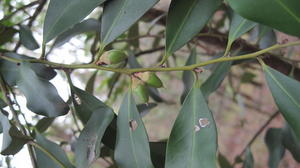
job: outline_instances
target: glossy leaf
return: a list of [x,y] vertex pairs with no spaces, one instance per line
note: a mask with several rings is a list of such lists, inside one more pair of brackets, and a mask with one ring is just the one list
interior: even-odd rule
[[75,25],[71,28],[59,35],[55,40],[53,46],[55,47],[59,47],[66,43],[67,42],[73,37],[79,34],[89,32],[99,32],[100,30],[100,23],[98,20],[90,18],[91,19],[87,19]]
[[297,138],[295,134],[290,127],[291,126],[286,125],[283,129],[283,138],[282,143],[285,148],[290,151],[290,152],[296,161],[300,163],[300,142]]
[[207,98],[208,100],[208,96],[212,93],[217,90],[226,76],[230,70],[232,63],[230,60],[229,62],[225,62],[217,64],[216,67],[213,72],[209,77],[202,85],[201,87],[200,87],[203,94],[206,100]]
[[238,38],[250,30],[257,25],[256,24],[256,23],[246,19],[242,17],[236,13],[234,13],[231,23],[229,32],[228,41],[225,53],[228,54],[229,51],[231,47],[233,42]]
[[150,156],[150,152],[147,134],[142,120],[141,119],[131,92],[126,94],[126,95],[122,103],[118,114],[117,121],[117,134],[115,150],[115,159],[119,167],[124,168],[153,168]]
[[91,76],[87,82],[86,87],[85,89],[88,93],[93,94],[94,90],[94,86],[96,77],[98,72],[98,70],[96,70]]
[[102,45],[106,45],[110,43],[127,30],[141,17],[151,8],[159,1],[157,0],[148,0],[144,1],[138,0],[110,0],[105,3],[101,22],[101,41]]
[[29,27],[27,26],[21,25],[20,28],[20,34],[19,32],[20,37],[20,41],[23,46],[30,50],[34,50],[39,48],[39,45],[33,36],[33,35]]
[[243,168],[254,168],[254,160],[253,155],[250,149],[251,148],[247,148],[245,155],[245,159],[243,163]]
[[[19,65],[18,67],[16,63],[14,63],[1,59],[0,62],[0,72],[4,79],[10,86],[14,86],[18,80],[19,74]],[[41,78],[45,79],[46,80],[50,80],[55,77],[57,73],[52,69],[41,64],[35,63],[34,64],[30,64],[30,66],[35,73]],[[33,58],[24,55],[20,55],[15,53],[4,53],[5,56],[20,59],[31,59]]]
[[0,116],[0,120],[2,129],[3,137],[2,142],[1,155],[13,155],[20,151],[27,142],[31,140],[31,138],[26,136],[21,133],[15,125],[11,124],[6,115],[3,114],[6,113],[2,110],[1,109]]
[[283,145],[282,144],[283,136],[282,129],[280,128],[269,128],[265,136],[265,142],[268,148],[269,154],[269,158],[268,162],[269,168],[277,168],[280,162],[284,155],[285,149]]
[[296,0],[227,0],[234,11],[238,13],[245,18],[269,26],[285,33],[300,37],[300,1]]
[[[193,86],[194,82],[194,76],[193,71],[183,71],[183,75],[182,77],[184,86],[184,90],[181,97],[181,102],[182,104],[184,100],[190,90]],[[195,49],[193,49],[190,54],[188,59],[187,60],[185,65],[191,65],[196,63],[197,61],[197,54]]]
[[166,30],[166,51],[167,55],[171,55],[174,52],[179,49],[183,46],[197,34],[203,28],[219,6],[221,2],[220,0],[191,0],[187,1],[183,0],[172,0],[169,10],[168,14]]
[[274,99],[279,109],[279,110],[291,127],[295,133],[299,141],[300,139],[300,87],[300,83],[294,79],[291,78],[287,76],[264,64],[263,63],[263,67],[268,85]]
[[102,102],[94,96],[89,93],[78,88],[72,85],[71,84],[72,99],[75,107],[76,113],[80,120],[85,124],[89,121],[90,117],[92,116],[95,111],[101,111],[108,108],[107,105]]
[[105,0],[71,0],[73,1],[67,0],[51,0],[47,11],[44,23],[43,34],[43,40],[45,44],[60,34],[64,32],[70,28],[74,25],[78,23],[94,10],[98,5],[102,4]]
[[89,166],[92,162],[93,161],[98,158],[100,154],[101,142],[104,133],[106,129],[111,122],[114,117],[114,113],[111,108],[107,107],[99,108],[93,109],[93,112],[90,118],[86,124],[79,137],[75,145],[75,152],[76,164],[77,168],[88,168]]
[[55,117],[67,114],[69,110],[68,106],[62,99],[59,95],[56,89],[50,82],[39,77],[31,68],[30,63],[22,62],[18,67],[18,71],[19,75],[17,85],[21,92],[23,93],[27,100],[27,106],[32,112],[48,117]]
[[200,89],[194,86],[189,93],[184,102],[177,118],[172,129],[170,137],[168,141],[167,147],[166,158],[166,163],[165,168],[205,168],[215,168],[218,166],[216,164],[217,160],[216,156],[217,148],[217,132],[215,123],[212,114],[209,109],[205,99],[200,90]]
[[55,143],[50,141],[40,134],[41,133],[36,132],[36,143],[40,146],[45,150],[48,151],[52,158],[50,157],[42,151],[40,149],[36,148],[36,153],[37,163],[38,167],[47,168],[75,168],[69,160],[66,154],[62,149],[60,146]]
[[55,119],[56,118],[45,118],[47,117],[40,119],[36,125],[35,124],[35,128],[38,132],[42,133],[46,131],[51,125]]

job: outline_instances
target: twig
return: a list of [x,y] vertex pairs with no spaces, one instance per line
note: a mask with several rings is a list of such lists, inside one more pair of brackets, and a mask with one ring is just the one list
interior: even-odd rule
[[[1,90],[4,95],[3,97],[5,102],[9,107],[9,108],[13,115],[13,117],[17,125],[20,129],[23,134],[29,136],[30,136],[27,132],[25,128],[21,123],[18,118],[18,114],[17,113],[13,107],[13,104],[9,96],[9,93],[5,83],[2,76],[0,74],[0,86]],[[37,167],[37,165],[35,157],[34,151],[31,146],[27,145],[28,147],[28,151],[31,159],[32,165],[35,168]]]
[[18,59],[5,56],[0,53],[0,58],[5,59],[5,60],[17,63],[26,62],[35,63],[39,63],[47,65],[55,69],[96,69],[101,70],[121,73],[125,74],[130,75],[137,72],[145,72],[149,71],[154,72],[159,72],[180,71],[189,71],[193,70],[198,67],[202,67],[208,65],[222,62],[233,61],[249,59],[258,57],[259,56],[267,53],[271,51],[291,46],[300,45],[300,41],[295,41],[297,42],[293,42],[285,44],[277,44],[270,47],[253,53],[241,55],[240,56],[228,57],[222,57],[215,59],[203,62],[196,64],[186,66],[172,67],[160,67],[138,68],[115,68],[104,66],[99,66],[94,63],[90,64],[63,64],[51,62],[46,60],[34,59]]
[[39,3],[39,0],[35,1],[34,1],[17,9],[13,12],[10,14],[3,17],[0,21],[1,22],[9,19],[15,15],[17,13],[21,11],[23,11],[27,8],[31,7]]
[[246,151],[248,147],[252,145],[252,144],[256,139],[263,131],[271,122],[276,116],[280,114],[279,110],[278,112],[277,110],[276,112],[272,114],[269,118],[259,129],[254,135],[251,139],[247,144],[240,154],[239,153],[238,157],[243,155]]

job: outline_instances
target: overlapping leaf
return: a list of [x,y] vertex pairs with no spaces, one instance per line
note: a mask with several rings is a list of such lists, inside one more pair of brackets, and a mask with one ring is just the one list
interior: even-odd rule
[[[192,71],[184,71],[183,74],[182,78],[183,80],[184,85],[184,89],[183,93],[181,97],[181,102],[182,104],[184,100],[190,90],[193,86],[194,82],[194,76]],[[189,56],[188,60],[187,60],[185,65],[191,65],[196,63],[197,61],[197,54],[195,49],[193,49]]]
[[12,27],[7,27],[3,25],[0,24],[0,46],[6,43],[7,42],[12,41],[13,36],[18,32],[17,30]]
[[300,1],[298,0],[227,0],[234,11],[238,13],[245,18],[260,23],[264,24],[283,32],[300,37]]
[[295,134],[288,124],[282,129],[283,138],[282,141],[283,146],[290,152],[296,161],[300,163],[300,142],[297,138]]
[[153,168],[150,156],[150,152],[147,134],[144,126],[137,109],[131,92],[126,94],[126,95],[123,101],[118,114],[117,123],[117,134],[115,150],[115,159],[119,167],[124,168]]
[[226,76],[230,70],[232,63],[231,61],[227,61],[229,62],[225,62],[217,64],[216,67],[211,75],[202,85],[201,88],[200,88],[206,100],[210,94],[217,90]]
[[76,109],[81,110],[76,112],[85,113],[84,108],[88,108],[89,112],[91,114],[75,145],[75,150],[76,164],[78,168],[87,168],[93,161],[99,157],[101,145],[101,141],[106,129],[109,125],[114,117],[114,113],[112,109],[105,105],[99,100],[98,100],[93,96],[73,86],[72,90],[76,90],[76,95],[83,101],[80,105],[78,104]]
[[181,110],[176,120],[172,129],[170,137],[168,141],[166,157],[166,163],[165,168],[205,168],[217,168],[216,164],[217,160],[216,158],[217,146],[217,135],[216,126],[212,115],[209,109],[205,99],[200,90],[200,89],[194,86],[189,93],[184,102]]
[[187,1],[183,0],[172,0],[169,10],[166,29],[166,51],[167,55],[171,55],[174,52],[179,49],[195,36],[205,25],[214,13],[218,7],[221,2],[220,0],[191,0]]
[[94,10],[98,5],[102,4],[105,0],[55,0],[51,0],[47,11],[44,23],[43,33],[43,37],[44,43],[48,42],[74,25],[78,23]]
[[245,158],[245,159],[243,163],[243,168],[254,168],[254,158],[252,153],[249,147],[248,147],[246,151]]
[[101,24],[101,39],[102,45],[107,45],[127,30],[142,16],[153,6],[159,1],[157,0],[147,0],[143,1],[139,0],[110,0],[112,1],[107,1],[104,6],[104,9]]
[[41,149],[37,148],[36,149],[36,153],[37,163],[38,167],[47,168],[75,168],[69,160],[66,154],[59,145],[50,141],[40,134],[41,133],[36,132],[36,143],[49,153],[47,154],[49,155],[45,154],[45,151],[41,151]]
[[47,117],[55,117],[59,116],[64,115],[69,111],[69,107],[62,99],[58,94],[56,89],[50,82],[39,77],[31,68],[31,64],[26,62],[22,62],[17,68],[18,72],[18,78],[16,82],[17,86],[27,99],[27,107],[33,112],[37,114],[43,115]]
[[297,81],[287,76],[264,64],[263,63],[263,67],[268,85],[275,101],[279,109],[279,110],[291,127],[295,133],[299,141],[300,139],[300,83]]
[[[14,86],[18,80],[19,76],[19,66],[15,63],[0,59],[0,72],[6,83],[7,82],[10,86]],[[51,68],[47,67],[44,65],[36,63],[32,64],[30,64],[30,66],[37,76],[46,80],[50,80],[55,77],[57,73]],[[24,55],[20,55],[15,53],[4,53],[5,56],[20,59],[31,59],[33,58]]]
[[20,151],[23,147],[31,138],[24,135],[19,131],[15,125],[11,124],[6,115],[3,114],[6,113],[2,110],[1,109],[0,115],[0,119],[3,136],[2,143],[1,155],[13,155]]
[[100,31],[100,23],[98,20],[94,19],[90,18],[92,19],[87,19],[75,25],[71,28],[59,35],[55,40],[53,46],[55,47],[59,47],[66,43],[67,42],[73,37],[76,35],[87,32],[96,32]]
[[236,13],[234,13],[233,18],[232,18],[230,27],[228,41],[225,53],[226,54],[228,53],[231,47],[233,42],[242,35],[249,31],[250,30],[257,25],[256,24],[256,23],[246,19],[242,17]]
[[26,47],[26,48],[30,50],[34,50],[39,48],[39,45],[33,36],[33,35],[29,27],[27,26],[21,25],[20,28],[20,41],[22,45]]
[[73,102],[75,107],[76,113],[80,120],[85,124],[89,121],[90,117],[92,116],[95,111],[100,111],[104,110],[108,108],[104,103],[99,100],[94,96],[72,85],[71,84],[71,89]]
[[284,155],[285,149],[282,143],[283,137],[283,132],[281,128],[270,128],[267,132],[265,136],[265,142],[268,148],[269,154],[269,158],[268,162],[269,168],[277,168],[280,162]]

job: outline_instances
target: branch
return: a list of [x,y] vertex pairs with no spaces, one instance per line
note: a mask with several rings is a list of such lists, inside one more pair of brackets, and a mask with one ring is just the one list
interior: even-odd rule
[[63,64],[51,62],[46,60],[36,59],[18,59],[5,56],[0,54],[0,58],[4,59],[11,62],[20,63],[24,61],[26,62],[35,63],[39,63],[44,64],[56,69],[96,69],[100,70],[116,72],[130,75],[137,72],[143,72],[150,71],[154,72],[183,71],[188,71],[196,69],[194,68],[202,67],[207,65],[212,64],[229,61],[233,61],[249,59],[258,57],[259,56],[267,53],[274,50],[291,46],[300,45],[300,41],[295,41],[297,42],[292,42],[285,44],[277,44],[265,49],[252,53],[238,56],[230,57],[222,57],[204,62],[187,66],[173,67],[159,67],[139,68],[135,68],[131,69],[127,68],[116,68],[101,66],[99,66],[93,63],[91,64]]

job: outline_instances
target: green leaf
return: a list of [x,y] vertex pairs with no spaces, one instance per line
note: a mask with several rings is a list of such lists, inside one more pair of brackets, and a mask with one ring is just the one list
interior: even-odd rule
[[189,93],[185,100],[183,104],[180,112],[173,126],[169,140],[168,140],[166,156],[166,163],[165,168],[215,168],[218,166],[216,164],[217,160],[216,156],[217,148],[217,132],[215,123],[212,114],[209,109],[206,101],[199,88],[194,86]]
[[34,113],[48,117],[56,117],[67,114],[69,110],[68,106],[62,99],[59,95],[56,89],[50,82],[39,77],[31,68],[30,63],[26,62],[22,62],[18,67],[19,76],[18,78],[17,85],[21,92],[23,93],[27,100],[27,107]]
[[10,41],[12,41],[13,36],[18,32],[17,30],[12,27],[8,27],[1,25],[0,26],[0,46]]
[[114,40],[128,29],[141,17],[152,7],[159,1],[157,0],[149,0],[145,1],[137,0],[111,0],[106,2],[104,6],[101,24],[101,43],[105,46]]
[[89,166],[92,162],[93,161],[98,158],[100,154],[101,142],[103,136],[106,129],[109,125],[114,117],[114,113],[112,109],[108,107],[104,108],[99,108],[93,109],[93,112],[90,118],[86,124],[79,137],[75,145],[75,155],[77,168],[88,168]]
[[40,146],[45,150],[52,156],[52,158],[48,155],[44,153],[45,152],[40,150],[42,149],[36,148],[35,147],[36,151],[37,163],[38,167],[43,168],[75,168],[69,160],[66,154],[59,145],[50,141],[40,134],[41,133],[36,132],[36,143]]
[[248,147],[246,151],[244,163],[243,161],[243,168],[254,168],[254,159],[251,151],[249,147]]
[[47,43],[58,35],[64,32],[70,28],[74,25],[78,23],[94,10],[98,5],[102,4],[105,0],[71,0],[73,1],[67,0],[51,0],[47,11],[44,23],[43,34],[43,39],[44,43]]
[[[181,97],[181,102],[182,104],[184,100],[190,90],[193,86],[194,82],[194,76],[193,71],[184,71],[182,77],[184,86],[184,90]],[[191,65],[196,63],[197,61],[197,54],[195,49],[193,49],[188,58],[185,65]]]
[[221,2],[220,0],[191,0],[187,1],[183,0],[172,0],[169,10],[167,19],[166,34],[166,52],[168,56],[174,52],[179,49],[195,36],[203,28],[219,6]]
[[234,13],[231,23],[229,32],[228,41],[225,53],[226,56],[230,50],[231,47],[234,41],[241,36],[250,30],[258,24],[254,22],[253,22],[242,17],[236,13]]
[[23,46],[30,50],[34,50],[39,48],[39,45],[33,36],[33,35],[29,27],[24,25],[21,25],[20,28],[20,34],[19,32],[20,37],[20,41]]
[[0,97],[0,108],[3,108],[7,106],[7,105]]
[[283,138],[282,143],[285,148],[290,151],[295,160],[300,163],[300,142],[297,138],[295,134],[292,129],[291,129],[289,125],[286,125],[283,129]]
[[265,142],[268,148],[269,154],[269,158],[268,162],[269,168],[277,168],[280,162],[284,155],[285,149],[283,145],[282,146],[283,135],[282,131],[283,132],[281,128],[269,128],[265,136]]
[[13,155],[20,151],[23,147],[31,138],[26,136],[21,133],[15,125],[11,124],[7,117],[8,116],[3,113],[7,113],[5,111],[1,110],[0,115],[0,119],[2,130],[3,135],[2,144],[1,154],[4,155]]
[[218,160],[220,168],[233,168],[233,167],[226,157],[220,153],[218,155]]
[[276,44],[277,40],[276,35],[272,28],[271,28],[267,26],[259,25],[259,32],[260,30],[259,39],[259,43],[258,43],[260,48],[263,49],[264,49]]
[[217,90],[226,76],[230,70],[232,63],[233,62],[229,61],[227,62],[219,63],[217,64],[215,69],[213,72],[205,82],[200,87],[203,94],[206,100],[207,98],[208,100],[208,96],[212,93]]
[[298,0],[227,0],[234,11],[238,13],[245,18],[256,22],[261,23],[276,29],[285,33],[300,37],[300,1]]
[[95,81],[98,71],[97,69],[91,76],[87,82],[86,87],[85,89],[88,93],[93,94],[94,90],[94,85]]
[[98,20],[91,18],[89,19],[87,19],[75,25],[71,28],[61,34],[56,38],[54,42],[53,47],[59,47],[66,43],[67,42],[73,37],[79,34],[89,32],[96,32],[100,31],[100,23]]
[[130,42],[130,45],[134,47],[136,49],[140,48],[139,47],[139,38],[136,37],[139,37],[139,22],[136,23],[129,29],[128,34],[128,39],[130,39],[129,44]]
[[[19,66],[15,63],[1,59],[0,62],[0,72],[4,79],[10,86],[14,86],[18,80],[19,76]],[[42,64],[34,63],[35,64],[30,64],[30,66],[35,73],[41,78],[45,79],[46,80],[50,80],[55,77],[57,73],[51,68],[47,67],[46,66]],[[5,56],[20,59],[34,59],[32,58],[24,55],[20,55],[15,53],[4,53]]]
[[264,64],[263,63],[263,67],[268,85],[274,99],[279,109],[279,110],[291,127],[295,133],[298,139],[300,140],[300,83],[297,81],[283,74],[268,66]]
[[71,89],[73,104],[74,104],[76,113],[80,120],[85,124],[89,121],[90,117],[92,116],[95,111],[101,111],[108,108],[107,105],[102,102],[94,96],[91,94],[76,87],[71,84]]
[[150,156],[150,152],[147,134],[142,120],[141,119],[135,103],[131,92],[128,92],[125,97],[120,108],[117,119],[117,134],[115,152],[115,159],[119,167],[124,168],[153,168]]
[[35,126],[36,130],[41,133],[45,132],[51,125],[55,119],[56,118],[49,118],[45,117],[45,118],[40,119],[36,125]]

